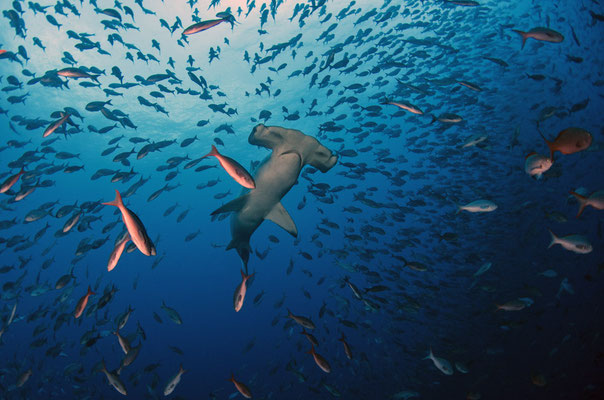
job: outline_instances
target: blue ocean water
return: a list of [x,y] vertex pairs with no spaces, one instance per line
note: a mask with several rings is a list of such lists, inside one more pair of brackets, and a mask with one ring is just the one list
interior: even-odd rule
[[[604,9],[597,1],[522,2],[504,1],[334,1],[63,0],[55,2],[3,1],[0,35],[0,126],[4,127],[0,156],[0,180],[5,190],[0,201],[0,356],[0,399],[42,399],[161,398],[181,366],[185,371],[168,397],[184,399],[241,399],[248,389],[256,399],[603,399],[604,356],[602,306],[604,198],[602,45]],[[155,250],[147,257],[144,244],[128,242],[114,269],[108,272],[108,261],[122,233],[141,236],[142,225]],[[235,312],[234,297],[245,272],[251,275],[241,310]],[[117,189],[124,198],[126,216],[110,205]],[[79,317],[76,309],[90,286],[93,292]],[[249,172],[257,185],[250,191],[240,185]],[[213,144],[227,159],[206,158]],[[272,134],[270,144],[259,143],[260,132]],[[588,204],[578,218],[580,202]]]

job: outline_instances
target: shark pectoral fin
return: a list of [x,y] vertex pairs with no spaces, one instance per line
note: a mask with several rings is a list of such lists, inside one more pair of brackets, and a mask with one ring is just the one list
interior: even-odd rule
[[239,197],[225,204],[216,210],[211,213],[211,215],[215,215],[228,212],[235,212],[241,210],[245,204],[247,200],[249,193]]
[[265,219],[269,220],[273,222],[281,227],[293,236],[297,237],[298,232],[296,226],[294,222],[289,214],[279,201],[266,216]]

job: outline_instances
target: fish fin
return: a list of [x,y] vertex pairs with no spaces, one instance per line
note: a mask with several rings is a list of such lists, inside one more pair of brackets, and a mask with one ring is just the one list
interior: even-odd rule
[[293,236],[297,237],[298,232],[295,224],[291,217],[281,203],[277,203],[264,218],[273,222],[281,227]]
[[247,200],[249,193],[239,197],[227,203],[211,213],[211,215],[215,215],[228,212],[236,212],[241,210],[245,204]]
[[587,198],[571,190],[570,194],[574,196],[578,201],[580,205],[580,207],[576,216],[576,218],[579,218],[587,205]]
[[551,242],[548,247],[548,249],[555,245],[558,241],[558,239],[556,235],[549,229],[548,230],[551,236]]
[[543,134],[540,129],[538,121],[537,122],[537,129],[540,135],[546,143],[550,151],[550,159],[553,163],[554,157],[554,153],[555,149],[551,146],[553,145],[552,142],[548,141]]
[[120,192],[116,189],[116,196],[114,200],[110,202],[101,203],[104,205],[107,205],[119,207],[124,205],[122,199]]
[[526,32],[525,32],[518,30],[512,30],[521,36],[522,38],[522,44],[521,49],[523,49],[525,45],[526,41],[528,37],[527,38]]
[[211,156],[217,156],[220,154],[215,146],[216,145],[212,145],[211,147],[211,151],[209,153],[202,157],[203,158],[205,158]]
[[432,349],[430,345],[429,350],[429,352],[427,356],[423,358],[424,360],[428,359],[432,359],[433,355]]

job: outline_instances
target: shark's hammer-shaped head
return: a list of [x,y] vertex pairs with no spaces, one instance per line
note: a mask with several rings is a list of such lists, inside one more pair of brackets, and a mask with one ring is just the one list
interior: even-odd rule
[[338,157],[313,137],[306,135],[300,131],[292,129],[288,129],[276,126],[266,126],[260,123],[252,131],[248,139],[249,144],[265,147],[271,149],[278,155],[293,152],[298,153],[301,159],[301,167],[308,164],[318,169],[322,172],[326,172],[336,164]]

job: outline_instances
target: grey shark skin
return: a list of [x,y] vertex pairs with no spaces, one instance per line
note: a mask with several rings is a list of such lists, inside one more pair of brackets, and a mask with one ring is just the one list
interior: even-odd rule
[[258,166],[254,178],[257,188],[250,190],[245,189],[240,197],[224,205],[212,213],[212,215],[228,212],[232,212],[231,221],[231,229],[232,239],[226,250],[236,248],[247,273],[247,265],[251,251],[249,241],[252,234],[265,219],[272,221],[284,229],[293,236],[297,237],[297,229],[293,220],[280,202],[296,182],[303,167],[308,164],[323,172],[327,172],[336,164],[338,157],[314,138],[296,130],[273,126],[265,126],[259,123],[252,131],[248,139],[250,144],[272,149],[272,153]]

